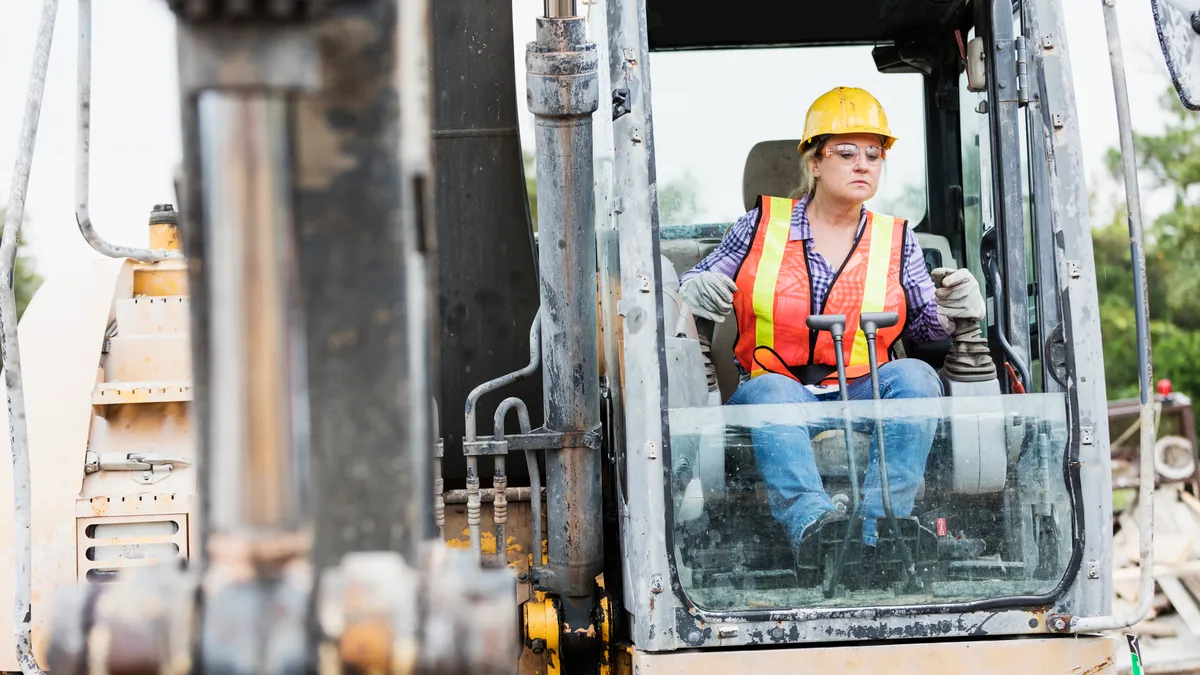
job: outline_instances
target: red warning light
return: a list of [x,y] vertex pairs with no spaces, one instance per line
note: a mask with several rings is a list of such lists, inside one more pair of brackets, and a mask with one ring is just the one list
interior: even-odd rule
[[1170,380],[1166,378],[1159,379],[1156,384],[1157,391],[1159,395],[1164,397],[1169,396],[1172,392],[1172,384]]

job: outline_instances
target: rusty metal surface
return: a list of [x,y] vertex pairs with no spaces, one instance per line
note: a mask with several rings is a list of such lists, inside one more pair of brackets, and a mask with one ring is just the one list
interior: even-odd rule
[[[553,432],[585,432],[598,429],[600,422],[598,306],[596,280],[596,248],[592,116],[598,107],[598,47],[587,40],[586,19],[537,19],[537,40],[529,44],[526,55],[528,108],[535,116],[539,205],[539,254],[543,351],[543,394],[546,429]],[[538,573],[538,582],[543,588],[572,597],[591,596],[603,563],[602,501],[599,450],[565,445],[546,454],[549,565]]]
[[295,123],[300,284],[305,303],[313,488],[317,506],[314,560],[319,570],[355,550],[391,550],[413,559],[419,543],[433,532],[430,453],[432,446],[427,329],[431,286],[423,283],[430,243],[419,237],[426,214],[418,209],[424,195],[412,192],[425,183],[419,175],[403,181],[398,122],[396,3],[374,1],[337,7],[316,31],[322,78],[319,94],[296,102]]
[[65,675],[143,675],[151,673],[182,675],[191,671],[193,650],[192,635],[198,621],[194,590],[195,577],[182,574],[172,566],[142,568],[128,583],[93,586],[81,586],[61,595],[56,604],[54,638],[50,647],[48,665],[53,673]]
[[513,580],[507,569],[483,570],[476,566],[469,551],[445,548],[440,542],[425,546],[416,569],[392,553],[354,553],[322,578],[316,604],[323,643],[319,648],[320,675],[339,675],[345,672],[373,672],[403,675],[426,673],[485,675],[511,673],[517,661],[519,643]]
[[271,39],[262,39],[262,33],[251,28],[224,25],[214,26],[198,26],[184,23],[179,25],[177,41],[180,54],[187,57],[180,59],[180,83],[187,91],[197,91],[203,88],[265,88],[313,90],[319,86],[320,79],[318,55],[312,30],[307,26],[281,27],[274,30]]
[[[198,635],[199,663],[205,673],[292,675],[311,672],[312,664],[308,625],[313,583],[309,565],[293,553],[287,563],[274,567],[275,573],[263,574],[262,567],[252,566],[252,559],[244,556],[227,562],[215,556],[202,581],[203,602]],[[185,635],[190,644],[192,635]]]

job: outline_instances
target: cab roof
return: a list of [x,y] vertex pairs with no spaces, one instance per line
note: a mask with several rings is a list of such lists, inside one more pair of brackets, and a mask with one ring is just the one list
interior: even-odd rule
[[931,34],[945,31],[969,13],[970,0],[750,0],[746,2],[698,3],[694,0],[647,0],[647,21],[649,46],[652,51],[789,46],[806,46],[921,41]]

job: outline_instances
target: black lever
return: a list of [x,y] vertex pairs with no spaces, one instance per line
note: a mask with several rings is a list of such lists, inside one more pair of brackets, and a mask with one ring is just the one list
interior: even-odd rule
[[830,332],[834,342],[835,360],[842,404],[843,429],[852,495],[852,509],[848,519],[844,536],[828,586],[823,590],[826,598],[832,597],[844,566],[854,526],[860,514],[861,507],[857,467],[852,443],[853,437],[852,424],[848,406],[848,391],[843,350],[842,346],[846,320],[845,315],[839,314],[831,315],[810,315],[806,320],[806,325],[812,330]]
[[[845,315],[841,314],[823,314],[819,315],[811,315],[807,317],[806,322],[807,327],[813,330],[829,332],[831,333],[835,341],[839,341],[844,334],[846,319]],[[844,376],[844,365],[838,369],[840,374]]]
[[874,339],[874,336],[878,329],[891,327],[896,325],[899,320],[899,315],[895,312],[867,312],[860,314],[860,324],[869,341]]
[[882,503],[895,539],[899,541],[904,565],[907,585],[911,587],[918,585],[913,557],[901,532],[891,504],[891,498],[887,467],[886,443],[878,404],[881,399],[879,381],[876,342],[877,329],[894,326],[898,321],[898,314],[894,312],[881,312],[877,313],[861,313],[860,318],[860,325],[866,337],[873,399],[875,406],[875,431],[878,442],[878,451],[879,473],[882,490]]

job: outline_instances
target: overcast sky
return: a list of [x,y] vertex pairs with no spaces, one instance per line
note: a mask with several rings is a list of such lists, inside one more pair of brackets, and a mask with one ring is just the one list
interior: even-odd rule
[[[740,177],[746,150],[758,140],[794,137],[800,133],[805,109],[812,98],[838,83],[868,87],[881,98],[902,140],[890,156],[883,191],[898,189],[914,166],[920,166],[920,109],[912,101],[913,77],[876,74],[863,59],[785,54],[773,50],[721,54],[662,54],[651,59],[661,180],[692,179],[703,190],[705,211],[724,216],[740,213]],[[173,19],[162,0],[110,0],[94,7],[91,202],[92,220],[101,234],[116,244],[145,245],[146,218],[153,204],[174,201],[171,177],[180,155]],[[70,0],[61,0],[27,205],[28,225],[24,232],[42,273],[69,273],[74,263],[92,254],[77,233],[73,217],[74,191],[76,5]],[[1064,0],[1089,178],[1102,172],[1104,151],[1117,143],[1116,118],[1099,0]],[[0,11],[0,144],[0,204],[7,201],[41,1],[8,0]],[[1169,80],[1158,47],[1148,3],[1139,0],[1119,3],[1135,127],[1152,133],[1164,124],[1156,101]],[[523,70],[523,45],[533,37],[533,19],[543,6],[541,0],[514,0],[516,49],[514,67]],[[736,93],[783,81],[791,82],[786,98],[769,107],[752,107]],[[522,103],[522,131],[529,131],[530,118]]]

